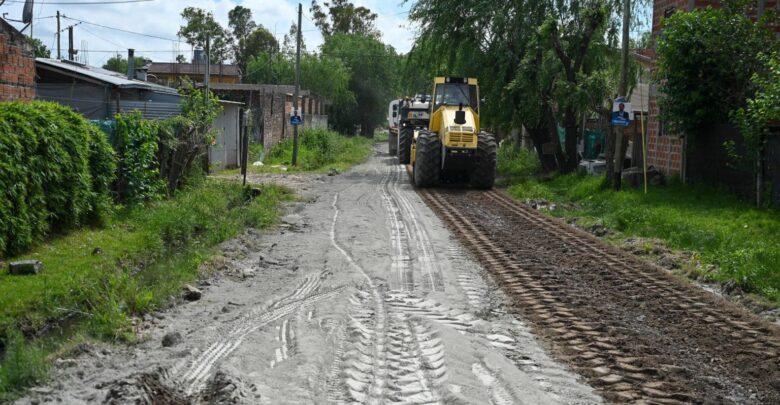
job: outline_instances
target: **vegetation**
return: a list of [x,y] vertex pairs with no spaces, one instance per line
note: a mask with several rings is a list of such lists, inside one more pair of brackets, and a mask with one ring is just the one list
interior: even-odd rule
[[32,47],[34,51],[34,56],[44,58],[51,58],[51,52],[39,38],[26,37],[27,41]]
[[187,7],[182,11],[181,16],[185,23],[178,31],[178,36],[183,37],[188,44],[194,47],[198,47],[205,50],[207,37],[209,41],[209,47],[210,63],[220,63],[231,58],[233,39],[230,32],[218,23],[211,12],[195,7]]
[[158,199],[162,196],[165,189],[165,182],[160,179],[158,156],[158,125],[152,121],[144,120],[138,110],[125,115],[116,115],[116,148],[119,158],[117,182],[115,188],[119,200],[132,205],[140,202]]
[[[408,92],[428,92],[430,77],[437,75],[457,75],[478,77],[481,82],[481,94],[484,99],[481,118],[485,126],[497,131],[525,126],[533,139],[543,170],[569,172],[576,168],[576,125],[588,114],[599,109],[617,89],[617,21],[622,12],[621,2],[602,0],[581,0],[558,2],[528,1],[485,2],[477,0],[424,0],[414,3],[409,19],[421,25],[421,32],[404,66],[402,86]],[[563,148],[557,148],[557,154],[542,154],[542,144],[559,144],[556,133],[558,125],[565,127],[566,137]],[[644,2],[634,1],[635,6]]]
[[324,2],[321,7],[316,0],[312,0],[310,10],[313,15],[315,23],[322,33],[326,38],[338,33],[366,37],[373,37],[377,39],[380,37],[380,33],[375,26],[377,15],[367,8],[362,6],[356,6],[348,0],[332,0],[329,2]]
[[[362,137],[347,137],[334,132],[321,129],[305,129],[300,132],[298,162],[298,168],[287,168],[292,170],[315,171],[333,169],[344,170],[353,165],[363,162],[370,154],[373,141]],[[291,161],[293,143],[290,137],[281,142],[269,152],[264,162],[265,166],[282,165],[289,165]]]
[[666,124],[692,137],[706,136],[711,125],[722,124],[727,121],[730,113],[734,110],[745,106],[745,100],[755,92],[756,87],[751,85],[751,77],[763,69],[764,62],[759,53],[778,47],[773,34],[763,19],[754,23],[742,7],[727,7],[715,9],[709,7],[702,10],[676,14],[664,21],[664,35],[658,40],[658,79],[663,81],[663,89],[659,102]]
[[0,272],[0,341],[5,342],[5,353],[0,372],[0,398],[40,379],[45,370],[41,354],[34,344],[24,344],[18,331],[28,335],[49,326],[55,326],[67,320],[70,324],[66,338],[80,332],[92,338],[108,340],[133,340],[132,318],[169,304],[171,297],[178,297],[181,285],[196,278],[199,266],[210,256],[215,245],[236,235],[246,227],[265,228],[276,222],[280,203],[289,196],[282,188],[266,185],[258,198],[251,199],[249,192],[238,184],[211,180],[191,181],[191,185],[177,193],[173,199],[148,203],[119,213],[109,219],[106,227],[78,230],[39,247],[30,253],[13,259],[35,259],[44,263],[44,271],[40,275],[24,277],[7,275],[5,267]]
[[[670,248],[694,251],[697,257],[704,265],[696,271],[696,275],[720,282],[733,282],[746,291],[756,293],[780,304],[780,275],[777,271],[777,264],[780,259],[780,245],[772,241],[780,241],[780,216],[775,212],[757,210],[723,190],[707,186],[687,186],[676,183],[665,187],[651,188],[646,196],[641,190],[629,189],[616,193],[609,190],[604,178],[574,174],[559,176],[551,180],[543,181],[537,178],[532,154],[515,150],[509,143],[501,147],[499,162],[499,174],[511,177],[508,192],[518,199],[544,199],[558,204],[557,209],[544,212],[560,217],[577,218],[581,224],[597,223],[619,232],[621,236],[637,236],[662,239]],[[717,265],[717,271],[707,271],[706,264]]]
[[[102,67],[104,69],[110,70],[121,74],[126,75],[128,71],[128,60],[118,53],[116,56],[109,58],[106,62]],[[145,65],[146,61],[141,57],[134,57],[134,63],[135,67],[141,67]]]
[[114,177],[115,162],[113,153],[103,134],[80,115],[67,108],[55,103],[45,102],[33,102],[27,103],[10,102],[0,104],[0,256],[12,255],[25,250],[52,232],[61,232],[83,225],[100,223],[110,208],[109,187]]

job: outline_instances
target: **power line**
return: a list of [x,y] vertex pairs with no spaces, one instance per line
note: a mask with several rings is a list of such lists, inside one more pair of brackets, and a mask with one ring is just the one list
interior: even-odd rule
[[157,36],[138,32],[126,30],[118,28],[95,23],[79,19],[70,17],[63,15],[62,18],[63,18],[95,26],[108,29],[114,30],[131,34],[169,41],[175,42],[178,39],[174,39]]

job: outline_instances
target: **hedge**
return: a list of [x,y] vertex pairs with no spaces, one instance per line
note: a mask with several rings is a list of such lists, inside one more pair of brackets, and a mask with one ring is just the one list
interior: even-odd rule
[[99,223],[111,204],[110,191],[115,175],[116,166],[114,153],[104,134],[78,114],[68,108],[55,103],[37,101],[28,103],[8,102],[0,103],[0,256],[12,256],[25,250],[51,232],[59,232],[83,225]]

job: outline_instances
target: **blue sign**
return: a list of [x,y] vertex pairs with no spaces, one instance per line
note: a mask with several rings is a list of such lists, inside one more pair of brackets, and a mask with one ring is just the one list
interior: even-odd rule
[[614,126],[622,126],[624,127],[630,125],[632,110],[631,104],[622,97],[618,97],[613,103],[613,107],[611,117],[611,124]]
[[290,119],[290,124],[295,126],[300,125],[302,125],[302,119],[301,117],[297,115],[293,115]]

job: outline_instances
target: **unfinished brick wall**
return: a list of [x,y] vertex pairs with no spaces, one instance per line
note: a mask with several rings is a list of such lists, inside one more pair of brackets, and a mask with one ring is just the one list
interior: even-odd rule
[[31,100],[35,98],[35,61],[32,49],[26,42],[25,36],[4,21],[0,19],[0,101],[23,100]]

